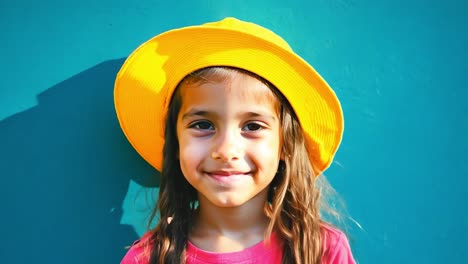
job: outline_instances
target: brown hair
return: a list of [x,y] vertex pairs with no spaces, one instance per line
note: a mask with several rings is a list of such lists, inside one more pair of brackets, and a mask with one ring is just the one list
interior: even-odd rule
[[[248,71],[227,67],[209,67],[197,71],[189,75],[179,84],[178,88],[188,82],[192,83],[223,80],[227,78],[234,73],[241,73],[256,77],[269,87],[278,101],[282,132],[281,160],[278,172],[270,185],[269,197],[265,207],[265,213],[271,220],[266,233],[266,237],[270,235],[274,230],[283,241],[283,263],[302,263],[307,264],[320,263],[323,255],[323,237],[322,228],[324,223],[321,217],[320,209],[326,208],[332,215],[338,215],[335,211],[322,204],[327,201],[321,198],[321,192],[334,192],[323,176],[316,177],[306,149],[304,135],[298,119],[288,101],[272,84],[260,77]],[[166,121],[164,153],[159,199],[150,218],[151,224],[159,211],[160,219],[157,225],[152,231],[152,235],[145,246],[150,249],[150,263],[164,263],[177,264],[185,262],[185,250],[190,229],[194,220],[194,212],[197,200],[197,192],[187,181],[182,174],[177,156],[179,147],[176,132],[177,117],[183,100],[177,88],[170,104]]]

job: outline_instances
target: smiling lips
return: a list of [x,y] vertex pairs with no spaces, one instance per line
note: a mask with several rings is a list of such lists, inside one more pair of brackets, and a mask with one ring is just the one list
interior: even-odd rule
[[250,175],[250,172],[230,171],[212,171],[206,173],[208,176],[223,184],[234,182],[242,179],[246,176]]
[[248,173],[237,171],[226,171],[220,170],[222,171],[217,171],[207,172],[208,175],[213,176],[225,176],[223,177],[229,176],[244,175],[248,174]]

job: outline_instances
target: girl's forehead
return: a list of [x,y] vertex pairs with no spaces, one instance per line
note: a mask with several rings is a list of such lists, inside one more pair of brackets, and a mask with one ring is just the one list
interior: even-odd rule
[[188,94],[196,93],[197,89],[211,87],[211,89],[216,89],[217,94],[221,93],[227,96],[235,96],[245,100],[253,101],[260,104],[265,103],[274,103],[275,106],[279,105],[279,100],[272,90],[275,88],[270,87],[266,82],[254,76],[242,72],[234,71],[227,72],[229,73],[224,72],[218,75],[214,74],[194,80],[190,80],[183,82],[179,89],[182,100],[187,91],[191,91]]

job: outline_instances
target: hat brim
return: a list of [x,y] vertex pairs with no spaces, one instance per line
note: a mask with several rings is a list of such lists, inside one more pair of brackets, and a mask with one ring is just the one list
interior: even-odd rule
[[118,74],[115,83],[114,98],[117,115],[124,133],[132,145],[142,157],[158,170],[162,169],[165,119],[170,98],[179,82],[187,75],[196,70],[211,66],[229,66],[243,69],[255,73],[272,83],[287,98],[299,119],[305,133],[307,149],[315,172],[319,174],[329,167],[341,141],[343,130],[343,116],[340,104],[334,92],[320,75],[305,61],[288,48],[240,30],[202,26],[189,27],[168,31],[145,42],[128,57]]

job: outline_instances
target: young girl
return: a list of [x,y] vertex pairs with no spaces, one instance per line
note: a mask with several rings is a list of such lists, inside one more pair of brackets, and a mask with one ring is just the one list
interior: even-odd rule
[[122,129],[134,148],[162,174],[159,197],[151,221],[159,212],[159,223],[130,248],[121,263],[354,263],[347,239],[343,233],[321,219],[321,193],[327,185],[322,172],[329,167],[342,138],[343,120],[340,104],[333,91],[314,69],[296,54],[281,37],[260,26],[232,18],[227,18],[222,21],[168,31],[146,42],[130,55],[120,70],[115,83],[115,106]]

